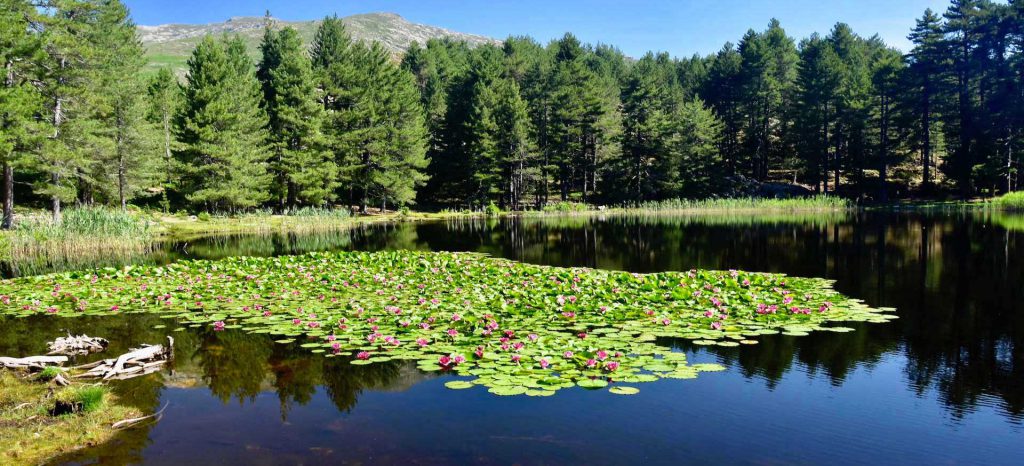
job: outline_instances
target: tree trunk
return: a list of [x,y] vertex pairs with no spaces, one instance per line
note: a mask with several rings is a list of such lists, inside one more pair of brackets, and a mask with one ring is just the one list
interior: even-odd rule
[[930,194],[932,186],[931,177],[931,115],[931,92],[930,77],[926,77],[924,88],[924,98],[922,116],[923,146],[922,150],[923,168],[922,190],[925,195]]
[[880,147],[881,164],[880,169],[880,200],[883,202],[888,202],[888,184],[887,186],[888,152],[889,108],[888,96],[882,95],[881,122]]
[[2,229],[8,230],[13,227],[14,219],[13,202],[14,194],[13,190],[14,182],[13,166],[7,160],[3,164],[3,210]]
[[118,190],[119,200],[122,211],[126,210],[127,204],[127,195],[126,191],[127,187],[126,170],[124,156],[120,155],[118,159]]

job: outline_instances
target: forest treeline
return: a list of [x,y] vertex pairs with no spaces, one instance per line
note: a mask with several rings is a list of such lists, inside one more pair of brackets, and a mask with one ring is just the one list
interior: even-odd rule
[[904,55],[876,36],[863,37],[841,22],[826,34],[794,40],[777,20],[710,55],[677,59],[661,52],[630,59],[611,44],[585,45],[570,34],[544,45],[528,37],[512,37],[499,44],[474,47],[449,39],[432,39],[395,58],[381,46],[352,40],[338,17],[325,17],[310,44],[304,44],[295,29],[277,27],[270,17],[255,61],[239,36],[205,37],[192,52],[185,77],[166,69],[144,74],[144,49],[126,7],[118,0],[0,0],[0,55],[5,73],[0,98],[0,158],[3,164],[4,224],[10,225],[14,196],[36,204],[46,203],[58,219],[62,204],[150,204],[172,209],[217,211],[333,205],[390,207],[417,204],[475,208],[494,203],[509,209],[538,207],[554,201],[621,203],[728,195],[737,184],[788,180],[821,192],[884,200],[893,195],[987,195],[1018,190],[1024,121],[1024,1],[954,0],[945,12],[925,11],[908,35],[914,47]]

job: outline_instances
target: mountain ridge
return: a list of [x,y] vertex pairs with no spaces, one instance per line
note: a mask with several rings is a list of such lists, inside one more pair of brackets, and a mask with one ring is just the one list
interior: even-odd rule
[[[243,37],[252,56],[256,57],[266,18],[262,17],[237,16],[221,22],[198,24],[175,23],[156,25],[138,25],[137,28],[151,68],[170,67],[180,74],[184,73],[188,56],[202,37],[209,34],[236,33]],[[447,37],[468,42],[472,47],[489,43],[497,44],[501,41],[486,36],[459,32],[440,27],[410,22],[398,14],[390,12],[375,12],[351,15],[341,18],[353,39],[378,42],[396,56],[405,51],[412,42],[424,43],[427,39]],[[288,26],[295,28],[306,44],[310,43],[321,20],[292,21],[270,17],[270,21],[279,27]]]

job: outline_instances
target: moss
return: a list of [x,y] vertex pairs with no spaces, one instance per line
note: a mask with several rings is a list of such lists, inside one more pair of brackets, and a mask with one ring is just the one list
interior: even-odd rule
[[[108,442],[117,432],[111,427],[116,421],[143,416],[137,409],[121,405],[116,397],[108,393],[105,387],[78,387],[62,390],[51,396],[49,385],[24,379],[8,371],[0,371],[0,439],[0,465],[39,464],[57,456],[82,448]],[[52,416],[51,412],[60,397],[81,402],[84,408],[81,413]]]

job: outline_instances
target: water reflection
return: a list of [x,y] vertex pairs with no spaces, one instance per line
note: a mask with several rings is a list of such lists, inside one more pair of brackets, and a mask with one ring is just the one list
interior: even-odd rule
[[[1005,422],[1018,427],[1024,419],[1024,289],[1021,285],[1024,274],[1024,217],[997,214],[872,212],[862,214],[798,217],[690,217],[668,216],[463,219],[444,222],[371,226],[328,234],[222,237],[168,245],[142,261],[160,263],[183,258],[291,254],[314,250],[401,249],[476,251],[527,262],[564,266],[582,266],[643,272],[694,268],[741,269],[833,278],[839,291],[867,300],[872,305],[897,307],[900,319],[885,325],[861,325],[852,333],[814,333],[806,337],[775,336],[753,347],[704,349],[683,341],[667,342],[679,348],[720,360],[740,376],[771,391],[798,377],[823,378],[833,387],[870,385],[875,371],[897,369],[900,383],[920,399],[936,397],[952,423],[970,423],[971,414],[995,407]],[[167,389],[204,388],[224,405],[250,405],[269,394],[277,398],[279,417],[287,422],[296,409],[326,400],[340,413],[353,413],[360,397],[371,391],[408,389],[428,376],[401,364],[348,365],[346,360],[311,356],[296,345],[276,345],[267,336],[191,329],[176,333],[179,355],[173,371],[119,385],[116,392],[146,410],[157,410]],[[0,320],[0,354],[37,354],[46,342],[68,330],[107,337],[116,344],[111,353],[139,343],[161,341],[168,329],[154,329],[153,317],[135,316],[129,319],[90,318],[58,321],[34,319]],[[146,429],[125,433],[115,446],[102,451],[122,462],[132,462],[151,433]],[[558,397],[570,405],[572,395]]]

